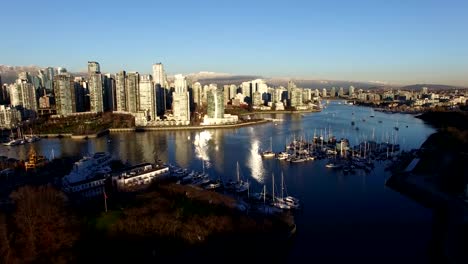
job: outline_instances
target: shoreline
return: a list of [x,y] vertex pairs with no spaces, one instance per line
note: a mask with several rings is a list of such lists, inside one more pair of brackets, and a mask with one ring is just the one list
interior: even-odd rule
[[237,128],[254,125],[258,125],[265,124],[271,122],[271,120],[262,119],[260,120],[250,121],[246,122],[233,124],[213,125],[201,126],[203,125],[191,126],[165,126],[157,127],[153,126],[143,127],[121,128],[111,128],[100,131],[96,133],[84,135],[75,135],[71,133],[60,133],[42,134],[38,134],[39,137],[44,138],[68,138],[81,140],[82,139],[97,138],[110,133],[129,132],[135,132],[158,131],[167,131],[190,130],[194,130],[217,129],[228,129]]
[[257,111],[245,113],[238,114],[236,115],[242,116],[260,114],[297,114],[306,113],[321,112],[321,110],[317,109],[311,109],[309,110],[273,110]]

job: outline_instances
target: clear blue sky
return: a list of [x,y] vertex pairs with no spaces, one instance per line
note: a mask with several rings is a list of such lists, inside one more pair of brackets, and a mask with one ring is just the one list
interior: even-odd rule
[[17,65],[62,66],[71,71],[85,70],[88,60],[99,61],[103,72],[115,72],[121,69],[149,73],[153,62],[164,62],[168,73],[184,73],[208,71],[255,75],[321,79],[380,81],[396,83],[439,83],[468,85],[468,0],[410,0],[296,1],[292,0],[272,1],[239,0],[235,1],[176,0],[90,1],[29,1],[2,1],[1,6],[0,64]]

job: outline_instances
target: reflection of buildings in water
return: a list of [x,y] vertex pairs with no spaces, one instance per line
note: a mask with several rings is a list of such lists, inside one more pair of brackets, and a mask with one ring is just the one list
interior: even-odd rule
[[177,164],[183,167],[189,167],[191,161],[192,161],[193,157],[192,144],[191,145],[190,131],[177,131],[173,133],[172,134],[174,138],[174,146],[175,160]]
[[209,144],[213,146],[214,153],[213,158],[213,164],[214,168],[217,172],[221,174],[225,172],[225,167],[224,136],[224,131],[220,130],[214,130],[211,143]]
[[159,159],[166,163],[167,163],[169,159],[168,152],[168,147],[167,143],[168,139],[167,133],[162,133],[158,132],[156,133],[152,133],[155,141],[153,144],[154,149],[153,151],[155,158],[155,159]]
[[140,134],[140,138],[138,138],[138,142],[139,148],[142,154],[143,160],[142,158],[141,162],[154,162],[158,159],[165,161],[162,156],[161,151],[159,144],[162,141],[158,140],[161,136],[161,134],[159,133],[146,132]]
[[118,145],[114,147],[117,153],[114,153],[114,156],[121,159],[123,163],[129,161],[131,164],[137,164],[143,162],[143,157],[141,151],[140,152],[141,146],[141,142],[139,142],[139,138],[142,133],[123,133],[119,135],[118,142],[111,142]]
[[209,152],[208,154],[209,148],[209,142],[212,138],[212,134],[214,134],[210,131],[206,130],[196,134],[194,137],[194,141],[193,141],[195,152],[197,158],[204,161],[206,163],[204,164],[209,164]]
[[247,162],[247,166],[251,171],[251,177],[258,181],[256,182],[263,183],[264,181],[264,173],[263,162],[262,158],[260,154],[260,143],[258,139],[253,139],[252,143],[251,141],[251,146]]

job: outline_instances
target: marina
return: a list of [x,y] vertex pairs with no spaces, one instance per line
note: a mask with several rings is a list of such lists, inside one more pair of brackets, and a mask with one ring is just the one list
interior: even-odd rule
[[[84,156],[96,152],[106,152],[128,164],[138,164],[160,160],[168,164],[171,173],[182,179],[192,172],[209,174],[210,182],[203,184],[204,179],[197,182],[199,188],[213,189],[239,196],[251,206],[250,211],[258,211],[262,214],[275,214],[283,210],[271,205],[273,195],[272,186],[276,186],[274,196],[289,200],[288,195],[298,199],[301,207],[295,217],[297,232],[288,254],[288,261],[299,261],[305,259],[319,262],[325,258],[333,260],[344,260],[365,248],[380,256],[387,255],[389,246],[395,254],[393,260],[405,258],[409,261],[419,262],[426,257],[426,247],[431,238],[432,212],[387,187],[385,183],[390,175],[385,169],[392,156],[391,143],[396,156],[398,143],[401,152],[419,147],[434,130],[412,115],[390,114],[374,111],[375,118],[369,118],[369,108],[331,101],[322,112],[300,115],[271,114],[258,116],[284,120],[276,124],[272,122],[252,127],[200,131],[190,130],[164,131],[150,131],[139,133],[112,133],[103,137],[84,140],[72,140],[68,138],[51,138],[20,146],[0,146],[0,155],[27,161],[30,147],[34,146],[37,153],[46,157]],[[285,149],[293,140],[313,143],[314,131],[319,139],[321,129],[325,147],[329,134],[336,138],[334,145],[329,145],[323,154],[319,147],[321,143],[310,146],[304,144],[300,146],[302,153],[310,147],[311,153],[316,152],[313,160],[298,162],[286,161],[294,149]],[[338,168],[326,168],[328,162],[338,163],[342,160],[340,150],[342,138],[349,143],[345,160],[353,162]],[[237,182],[238,171],[241,180],[249,184],[248,191],[238,193],[225,190],[224,185]],[[261,153],[270,149],[277,154],[277,158],[263,158]],[[338,258],[334,250],[338,245],[343,250]],[[383,262],[382,258],[372,256],[370,261]],[[282,179],[284,179],[284,194],[280,195]],[[393,129],[398,119],[399,131]],[[374,167],[368,166],[369,155]],[[355,126],[351,125],[354,116]]]

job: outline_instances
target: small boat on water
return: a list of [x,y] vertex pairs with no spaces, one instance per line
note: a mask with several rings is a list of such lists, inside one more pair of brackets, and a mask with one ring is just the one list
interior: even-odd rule
[[264,151],[263,151],[261,155],[263,156],[261,157],[267,158],[271,158],[276,156],[276,155],[272,150],[272,139],[270,136],[270,150]]
[[288,159],[290,155],[286,152],[281,152],[277,154],[277,159],[280,160],[284,160]]
[[342,166],[341,164],[333,163],[334,162],[330,162],[326,164],[325,167],[328,168],[341,168]]

